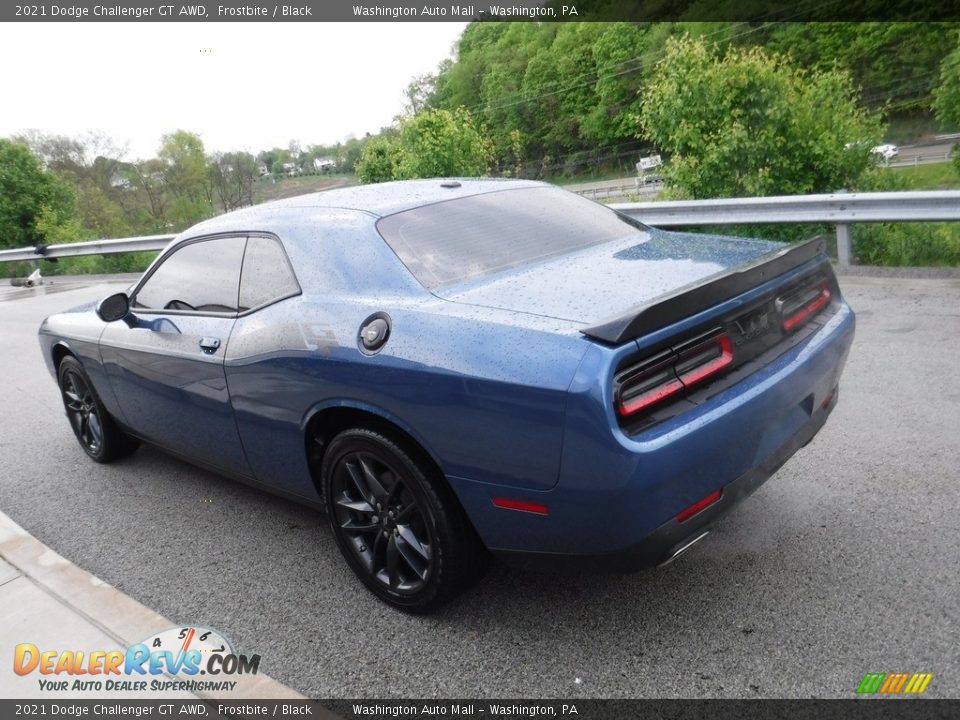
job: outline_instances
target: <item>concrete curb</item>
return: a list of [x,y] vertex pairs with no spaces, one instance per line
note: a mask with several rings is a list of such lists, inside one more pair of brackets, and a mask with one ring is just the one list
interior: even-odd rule
[[[31,582],[79,617],[79,622],[87,623],[117,641],[117,647],[124,648],[141,641],[153,634],[178,625],[126,595],[112,586],[75,565],[40,542],[6,515],[0,511],[0,557]],[[304,696],[266,675],[246,675],[233,692],[195,693],[198,698],[226,701],[277,699],[304,700]],[[2,594],[7,581],[1,581],[0,588]]]

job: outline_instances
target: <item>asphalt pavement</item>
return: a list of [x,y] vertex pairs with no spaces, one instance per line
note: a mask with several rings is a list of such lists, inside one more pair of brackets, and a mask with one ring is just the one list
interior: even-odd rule
[[262,671],[309,697],[850,697],[865,672],[932,672],[928,697],[960,697],[960,378],[960,279],[842,276],[842,288],[858,315],[857,335],[843,380],[838,407],[821,434],[761,489],[725,518],[710,537],[671,566],[630,575],[579,576],[536,574],[495,565],[477,588],[435,616],[411,617],[389,609],[370,596],[348,570],[318,513],[202,471],[147,447],[114,466],[95,465],[77,447],[39,352],[35,331],[44,315],[107,295],[120,285],[32,291],[0,302],[0,510],[58,553],[174,622],[218,628],[243,652],[260,654]]
[[955,141],[941,141],[902,146],[899,147],[898,155],[887,164],[892,167],[911,165],[930,164],[949,161],[954,142]]
[[[96,649],[128,648],[169,632],[174,623],[73,564],[33,537],[0,511],[0,646],[12,656],[14,646],[27,642],[44,649],[80,649],[87,654]],[[152,688],[146,681],[127,678],[125,687],[108,691],[111,698],[143,700],[176,697],[181,700],[197,699],[243,701],[254,699],[303,699],[294,691],[262,673],[246,673],[219,678],[195,678],[212,681],[211,685],[227,680],[229,688],[169,691],[164,688]],[[5,667],[0,673],[0,698],[61,700],[82,697],[63,676],[33,670],[21,675]],[[160,682],[178,682],[173,675],[165,674]],[[55,715],[56,708],[47,708]]]

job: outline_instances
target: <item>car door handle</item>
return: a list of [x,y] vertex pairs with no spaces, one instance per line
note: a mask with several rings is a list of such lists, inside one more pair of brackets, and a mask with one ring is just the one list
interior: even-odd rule
[[207,354],[214,354],[220,346],[221,342],[219,338],[211,337],[204,337],[199,340],[199,345],[202,351]]

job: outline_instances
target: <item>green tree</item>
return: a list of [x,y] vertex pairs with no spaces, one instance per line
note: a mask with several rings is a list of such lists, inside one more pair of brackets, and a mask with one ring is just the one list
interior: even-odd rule
[[124,167],[124,175],[129,185],[130,191],[127,203],[128,212],[138,213],[142,219],[140,226],[148,225],[153,230],[159,232],[167,229],[167,210],[171,201],[164,187],[164,172],[167,166],[157,158],[132,163]]
[[497,42],[511,23],[487,22],[472,22],[464,31],[457,44],[458,61],[445,64],[440,67],[435,84],[435,100],[431,100],[428,104],[450,109],[461,106],[474,107],[482,101],[481,89],[482,81],[496,54],[495,49]]
[[756,48],[729,47],[722,57],[703,40],[684,39],[668,41],[665,54],[644,94],[640,122],[641,132],[671,155],[663,175],[678,195],[697,198],[811,193],[856,188],[872,164],[869,149],[879,141],[883,130],[879,118],[859,106],[856,92],[845,70],[807,71],[792,66],[785,57]]
[[363,147],[367,138],[361,139],[349,135],[343,145],[338,148],[337,156],[339,172],[355,172],[355,168],[360,159]]
[[[493,157],[493,146],[465,108],[458,108],[454,110],[436,109],[425,110],[412,117],[403,119],[398,131],[385,130],[365,142],[355,169],[362,183],[381,182],[394,179],[453,176],[477,176],[486,174]],[[513,141],[520,141],[516,135]]]
[[76,211],[77,219],[83,230],[83,235],[92,239],[113,238],[136,234],[138,229],[132,226],[126,215],[122,206],[116,202],[102,189],[97,185],[85,182],[76,186]]
[[162,165],[163,181],[167,191],[174,200],[185,200],[198,211],[205,203],[207,215],[212,211],[212,190],[203,143],[199,136],[183,130],[179,130],[162,136],[158,159]]
[[388,181],[394,179],[394,167],[397,156],[398,146],[396,139],[383,135],[368,138],[362,146],[360,156],[355,165],[355,172],[362,183],[376,183]]
[[[69,229],[69,224],[63,226],[56,232],[60,235],[97,238],[118,237],[134,234],[141,229],[131,222],[131,216],[124,207],[125,201],[129,206],[131,198],[125,196],[129,185],[123,173],[124,164],[119,159],[124,153],[107,136],[91,132],[77,138],[34,131],[26,131],[19,139],[27,144],[45,167],[71,186],[75,197],[75,215],[76,227]],[[49,219],[56,225],[56,216]]]
[[[945,126],[960,126],[960,34],[958,34],[956,44],[953,50],[945,56],[941,64],[940,73],[940,82],[934,94],[934,101],[933,106],[938,120]],[[960,152],[955,148],[953,156],[954,165],[960,173]]]
[[[825,75],[837,70],[849,73],[855,96],[865,107],[894,117],[893,137],[907,137],[929,124],[928,109],[941,58],[955,45],[956,23],[911,22],[829,23],[788,22],[746,23],[697,21],[637,23],[579,22],[551,23],[470,23],[457,43],[455,58],[441,63],[426,100],[419,95],[425,85],[417,79],[409,90],[416,93],[418,107],[451,109],[466,106],[479,124],[486,126],[495,148],[493,166],[498,172],[513,167],[511,132],[520,131],[526,173],[538,167],[550,175],[561,169],[578,173],[599,164],[629,168],[649,139],[636,137],[636,118],[659,61],[666,55],[669,41],[686,36],[704,38],[721,53],[726,49],[761,47],[789,57],[799,68]],[[700,17],[695,7],[687,15]]]
[[849,72],[855,84],[862,88],[862,100],[867,107],[887,110],[892,114],[921,111],[926,112],[933,91],[937,84],[937,72],[932,72],[953,45],[956,23],[914,22],[788,22],[776,24],[766,42],[769,50],[789,55],[798,64],[808,69],[825,71],[838,67]]
[[458,108],[452,111],[441,109],[427,110],[403,122],[400,129],[399,142],[393,168],[394,179],[453,176],[477,176],[486,174],[492,158],[492,147],[484,132],[476,126],[470,113],[464,108]]
[[258,173],[258,163],[254,156],[245,152],[231,152],[229,153],[215,153],[209,160],[208,170],[213,187],[221,208],[225,211],[253,204],[253,185]]
[[639,112],[642,80],[640,57],[645,47],[646,37],[645,29],[626,23],[617,23],[604,31],[593,45],[593,53],[597,80],[595,85],[596,101],[582,119],[582,133],[585,138],[604,144],[612,144],[632,136],[635,131],[635,116]]
[[60,233],[61,229],[73,222],[73,197],[68,186],[53,173],[44,169],[38,159],[25,144],[0,138],[0,247],[21,247],[51,242],[77,239]]
[[960,125],[960,34],[957,35],[955,47],[943,59],[940,66],[940,82],[934,94],[934,101],[933,106],[939,121],[945,125]]
[[429,99],[435,91],[436,76],[430,73],[426,73],[414,77],[408,84],[404,92],[404,105],[403,109],[405,115],[414,115],[426,107]]

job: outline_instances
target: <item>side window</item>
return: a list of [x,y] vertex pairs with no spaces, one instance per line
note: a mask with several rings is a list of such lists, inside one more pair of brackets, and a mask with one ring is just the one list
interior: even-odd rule
[[241,312],[293,295],[299,294],[300,288],[293,273],[286,255],[280,242],[276,238],[254,236],[248,239],[241,276],[239,308]]
[[183,310],[205,312],[237,312],[240,274],[245,242],[244,237],[228,237],[201,241],[188,244],[173,252],[151,275],[133,298],[133,308],[164,310]]

